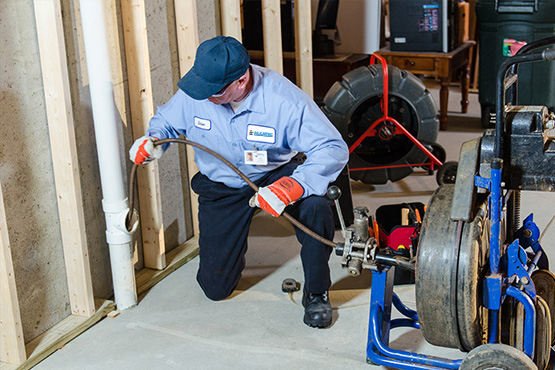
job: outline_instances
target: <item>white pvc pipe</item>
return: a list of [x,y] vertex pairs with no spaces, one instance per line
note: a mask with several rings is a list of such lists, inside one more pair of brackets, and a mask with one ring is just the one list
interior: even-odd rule
[[111,78],[110,60],[103,2],[102,0],[80,0],[80,9],[83,31],[93,116],[103,198],[103,209],[105,213],[107,229],[106,233],[109,246],[115,301],[119,311],[137,305],[137,300],[131,232],[127,231],[124,220],[129,211],[124,182],[122,163],[120,152],[118,134],[118,122],[114,97],[113,85]]

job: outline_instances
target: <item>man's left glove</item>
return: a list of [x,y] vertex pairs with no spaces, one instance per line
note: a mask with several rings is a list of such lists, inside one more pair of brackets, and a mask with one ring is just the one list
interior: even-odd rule
[[251,198],[250,205],[253,206],[258,206],[268,213],[277,218],[283,211],[285,207],[293,203],[303,195],[304,191],[303,187],[294,179],[290,177],[283,177],[268,186],[260,188],[258,192]]

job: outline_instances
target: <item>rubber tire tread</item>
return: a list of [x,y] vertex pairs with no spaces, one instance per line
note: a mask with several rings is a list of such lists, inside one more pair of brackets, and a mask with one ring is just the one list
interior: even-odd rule
[[416,293],[416,304],[421,330],[424,337],[430,344],[452,348],[460,348],[456,310],[453,314],[453,304],[456,300],[456,289],[452,289],[456,283],[453,279],[453,267],[456,268],[458,257],[458,245],[455,246],[457,238],[457,223],[450,220],[454,189],[454,184],[447,184],[438,188],[431,197],[423,220],[417,254],[415,287]]
[[537,366],[534,363],[525,353],[513,347],[503,344],[484,344],[472,350],[462,362],[459,370],[484,370],[492,367],[496,369],[511,370],[538,370]]
[[551,340],[552,342],[551,333],[552,329],[551,324],[551,319],[550,308],[545,300],[541,296],[537,296],[536,305],[536,313],[537,317],[536,322],[536,334],[535,353],[534,360],[539,370],[547,370],[550,361],[551,347]]
[[[552,334],[551,333],[552,341],[551,346],[555,345],[555,274],[547,269],[541,269],[533,272],[531,276],[533,282],[536,288],[536,293],[540,296],[546,301],[547,305],[550,309]],[[546,286],[544,282],[547,282],[547,286]]]
[[[480,317],[480,310],[482,306],[482,280],[484,273],[484,267],[488,264],[489,236],[489,221],[487,217],[487,201],[477,207],[473,221],[466,224],[463,229],[459,251],[457,278],[457,316],[459,329],[460,349],[464,351],[469,351],[483,344],[483,323]],[[483,322],[487,322],[486,316]],[[484,313],[488,311],[484,309]]]
[[416,272],[416,296],[417,310],[423,335],[428,342],[435,345],[469,351],[483,343],[483,328],[480,316],[481,300],[481,281],[489,247],[489,239],[483,246],[484,228],[489,229],[487,225],[487,202],[481,202],[475,209],[472,223],[462,223],[460,241],[457,245],[457,223],[450,219],[455,187],[452,183],[439,187],[430,200],[423,222],[418,249]]

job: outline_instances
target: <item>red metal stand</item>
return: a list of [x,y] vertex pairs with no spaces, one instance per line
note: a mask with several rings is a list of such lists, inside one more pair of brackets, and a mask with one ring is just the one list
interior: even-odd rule
[[355,142],[349,149],[349,153],[351,153],[368,137],[380,136],[380,133],[376,126],[383,122],[389,122],[393,124],[394,130],[390,135],[392,136],[399,135],[404,135],[410,139],[419,149],[425,153],[430,160],[429,162],[421,163],[398,165],[381,166],[377,167],[355,168],[350,168],[349,171],[371,170],[398,167],[406,167],[429,166],[429,169],[433,171],[436,166],[440,166],[443,164],[437,158],[394,118],[389,116],[388,105],[389,96],[388,87],[388,67],[385,59],[378,54],[373,53],[370,60],[370,65],[375,64],[376,58],[380,61],[383,71],[383,94],[380,105],[383,112],[383,116],[374,122]]

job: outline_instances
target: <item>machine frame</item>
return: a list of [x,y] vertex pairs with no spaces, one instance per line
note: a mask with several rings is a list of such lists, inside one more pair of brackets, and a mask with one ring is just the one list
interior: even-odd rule
[[[504,165],[503,148],[511,134],[511,129],[506,121],[506,93],[509,92],[508,106],[516,104],[517,65],[521,63],[555,59],[555,50],[548,49],[538,52],[531,51],[554,42],[554,37],[529,45],[523,52],[505,61],[499,69],[497,80],[497,89],[496,122],[493,154],[488,171],[489,176],[476,171],[471,183],[472,192],[487,193],[488,216],[490,228],[489,237],[488,270],[483,280],[483,294],[482,301],[487,312],[488,322],[485,341],[490,344],[500,343],[500,333],[501,307],[506,297],[511,297],[523,305],[525,313],[522,348],[524,353],[530,358],[534,357],[536,338],[536,309],[535,304],[537,297],[535,286],[531,276],[542,258],[546,265],[546,256],[539,242],[540,230],[533,220],[533,215],[528,216],[518,230],[505,234],[507,226],[503,210],[511,206],[510,198],[520,189],[508,189],[504,180]],[[400,369],[459,369],[465,359],[453,360],[388,348],[390,330],[399,327],[410,327],[420,329],[420,325],[417,312],[405,306],[393,291],[394,263],[381,263],[377,258],[374,265],[368,264],[362,266],[372,269],[372,278],[367,348],[366,347],[367,362]],[[396,308],[405,318],[391,319],[392,306]],[[354,237],[355,242],[347,243],[351,247],[341,251],[345,258],[345,253],[349,253],[357,242]],[[473,204],[473,194],[464,197],[467,204]],[[551,347],[550,352],[552,361],[555,355],[555,351]],[[465,221],[455,219],[452,221],[461,223]],[[512,67],[511,72],[507,78],[505,76]],[[378,255],[374,252],[367,255]],[[552,186],[548,190],[553,191]]]

